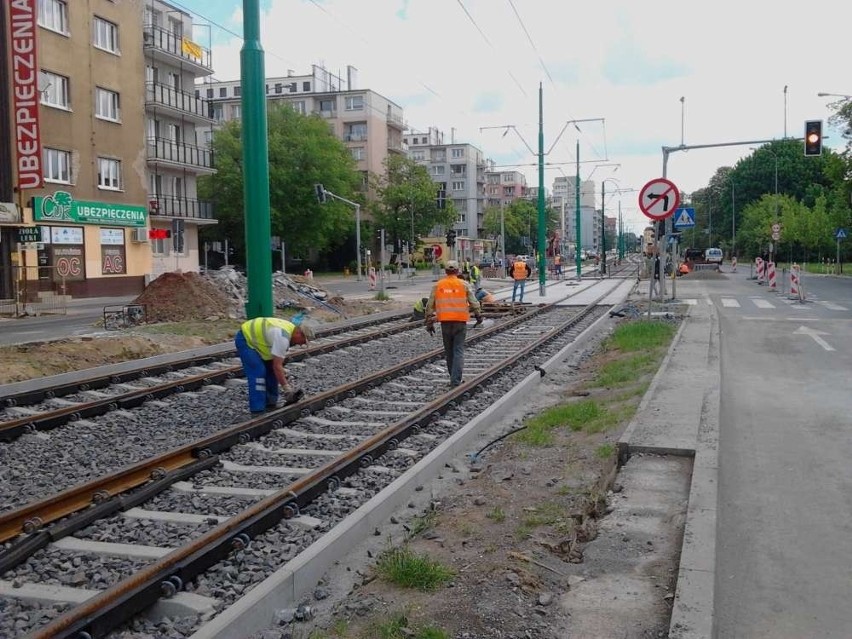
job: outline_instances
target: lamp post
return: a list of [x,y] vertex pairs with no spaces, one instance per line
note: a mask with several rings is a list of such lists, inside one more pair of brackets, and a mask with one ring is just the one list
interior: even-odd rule
[[[763,150],[773,156],[774,162],[774,183],[775,205],[775,220],[777,224],[779,212],[778,189],[778,162],[779,158],[778,154],[767,147],[762,147],[758,149],[750,147],[752,150],[759,151]],[[774,242],[770,242],[770,261],[773,261],[774,249]]]
[[852,100],[852,95],[844,94],[829,93],[825,92],[819,92],[817,97],[837,97],[846,100]]
[[605,224],[605,185],[607,181],[612,181],[618,186],[620,186],[619,182],[614,178],[605,178],[601,183],[601,262],[601,274],[606,275],[606,247]]

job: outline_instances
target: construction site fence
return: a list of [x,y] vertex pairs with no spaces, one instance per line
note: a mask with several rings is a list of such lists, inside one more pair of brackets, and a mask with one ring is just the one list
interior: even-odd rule
[[37,316],[47,314],[54,314],[65,315],[71,296],[66,293],[68,289],[66,277],[59,272],[58,267],[52,266],[27,266],[13,265],[13,291],[14,297],[10,299],[0,299],[0,316],[14,317]]

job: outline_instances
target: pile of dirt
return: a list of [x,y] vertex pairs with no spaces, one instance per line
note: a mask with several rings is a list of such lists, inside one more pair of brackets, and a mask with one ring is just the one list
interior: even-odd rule
[[134,300],[133,304],[144,304],[146,308],[146,318],[148,322],[172,322],[211,319],[234,318],[238,317],[232,300],[219,289],[209,280],[194,272],[183,273],[169,272],[161,275],[150,283],[143,292]]

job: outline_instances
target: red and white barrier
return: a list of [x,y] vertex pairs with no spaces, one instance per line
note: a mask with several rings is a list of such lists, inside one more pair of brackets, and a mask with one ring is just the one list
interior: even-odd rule
[[758,257],[755,259],[757,278],[758,283],[761,284],[764,282],[764,262],[762,258]]
[[767,272],[768,286],[771,291],[776,291],[776,270],[774,262],[767,262]]
[[368,277],[369,281],[369,290],[375,290],[377,278],[376,274],[376,270],[374,266],[369,268],[369,273]]
[[788,296],[789,299],[800,299],[799,286],[799,265],[795,263],[791,265],[790,276],[790,292]]
[[732,272],[737,272],[737,258],[732,256],[731,261],[731,268]]

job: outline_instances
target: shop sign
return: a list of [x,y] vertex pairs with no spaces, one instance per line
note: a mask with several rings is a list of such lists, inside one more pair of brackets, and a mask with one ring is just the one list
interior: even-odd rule
[[83,229],[79,227],[51,227],[52,244],[75,245],[83,245]]
[[67,222],[83,224],[140,227],[147,226],[147,207],[109,203],[81,201],[74,200],[70,193],[63,191],[56,191],[49,197],[33,197],[34,220],[45,222]]
[[11,50],[12,111],[14,115],[15,147],[17,158],[18,188],[23,189],[33,189],[41,187],[43,183],[39,118],[39,108],[38,73],[36,28],[37,22],[37,0],[17,0],[10,3],[3,3],[9,7]]
[[0,202],[0,224],[20,224],[22,221],[20,211],[15,203],[7,202]]
[[124,245],[125,234],[123,229],[100,229],[100,241],[101,245]]

